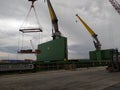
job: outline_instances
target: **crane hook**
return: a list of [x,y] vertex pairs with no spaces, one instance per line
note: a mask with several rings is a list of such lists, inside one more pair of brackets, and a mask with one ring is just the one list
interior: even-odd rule
[[32,3],[31,7],[34,7],[34,2],[38,0],[27,0],[29,1],[33,2]]

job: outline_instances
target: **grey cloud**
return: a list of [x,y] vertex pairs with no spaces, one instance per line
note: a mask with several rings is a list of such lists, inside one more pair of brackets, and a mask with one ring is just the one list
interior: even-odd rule
[[18,47],[16,46],[7,46],[3,47],[0,47],[0,51],[4,52],[13,53],[15,53],[13,54],[17,53]]

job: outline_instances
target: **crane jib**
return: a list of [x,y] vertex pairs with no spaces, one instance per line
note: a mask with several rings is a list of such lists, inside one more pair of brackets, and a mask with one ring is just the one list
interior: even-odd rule
[[[61,37],[61,33],[60,32],[58,29],[58,20],[54,10],[50,1],[51,0],[47,0],[47,3],[50,16],[53,28],[52,31],[52,35],[53,39],[56,39],[57,37]],[[54,30],[54,31],[53,32],[53,30]]]
[[93,42],[96,49],[96,50],[100,50],[101,49],[101,45],[97,37],[97,33],[96,35],[93,30],[80,18],[80,15],[79,17],[77,13],[76,15],[77,17],[81,22],[89,33],[90,33],[94,40]]
[[49,0],[47,0],[48,7],[50,14],[52,20],[57,20],[57,17],[51,4]]
[[78,18],[82,23],[88,31],[92,36],[95,34],[91,28],[79,17],[81,16],[76,15]]

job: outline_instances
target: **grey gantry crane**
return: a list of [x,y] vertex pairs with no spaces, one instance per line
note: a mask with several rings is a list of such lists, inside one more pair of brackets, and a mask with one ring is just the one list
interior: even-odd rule
[[109,0],[109,1],[115,9],[119,14],[120,16],[120,3],[119,5],[118,1],[114,0]]
[[[118,49],[116,49],[114,50],[113,59],[106,69],[110,72],[115,72],[118,71],[116,72],[120,71],[120,52],[118,52]],[[109,0],[109,1],[118,13],[120,16],[120,5],[117,0]]]

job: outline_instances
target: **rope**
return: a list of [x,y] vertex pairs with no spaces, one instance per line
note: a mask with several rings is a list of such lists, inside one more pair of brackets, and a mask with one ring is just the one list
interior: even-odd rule
[[30,8],[27,15],[20,28],[22,28],[25,23],[25,21],[28,21],[28,18],[32,9],[32,7],[30,7]]
[[24,38],[24,33],[22,33],[22,44],[21,51],[23,49],[24,41],[23,42]]
[[31,6],[25,19],[20,28],[22,28],[26,21],[27,23],[28,19],[28,18],[30,14],[32,9],[34,10],[32,11],[34,11],[37,22],[37,23],[40,28],[41,24],[39,23],[39,19],[35,8],[34,5],[31,5]]
[[[17,53],[20,49],[20,33],[19,31],[18,42],[18,44]],[[18,59],[18,52],[16,55],[16,59]]]
[[18,43],[18,52],[20,49],[20,33],[19,31]]
[[40,39],[40,43],[44,42],[42,41],[43,35],[41,32]]
[[41,36],[39,31],[38,35],[39,33],[39,42],[38,40],[39,44],[38,42],[39,45],[41,41],[40,40],[40,36]]
[[40,28],[41,23],[40,25],[39,20],[35,7],[33,7],[33,11],[34,10],[37,22],[37,23],[39,26]]

